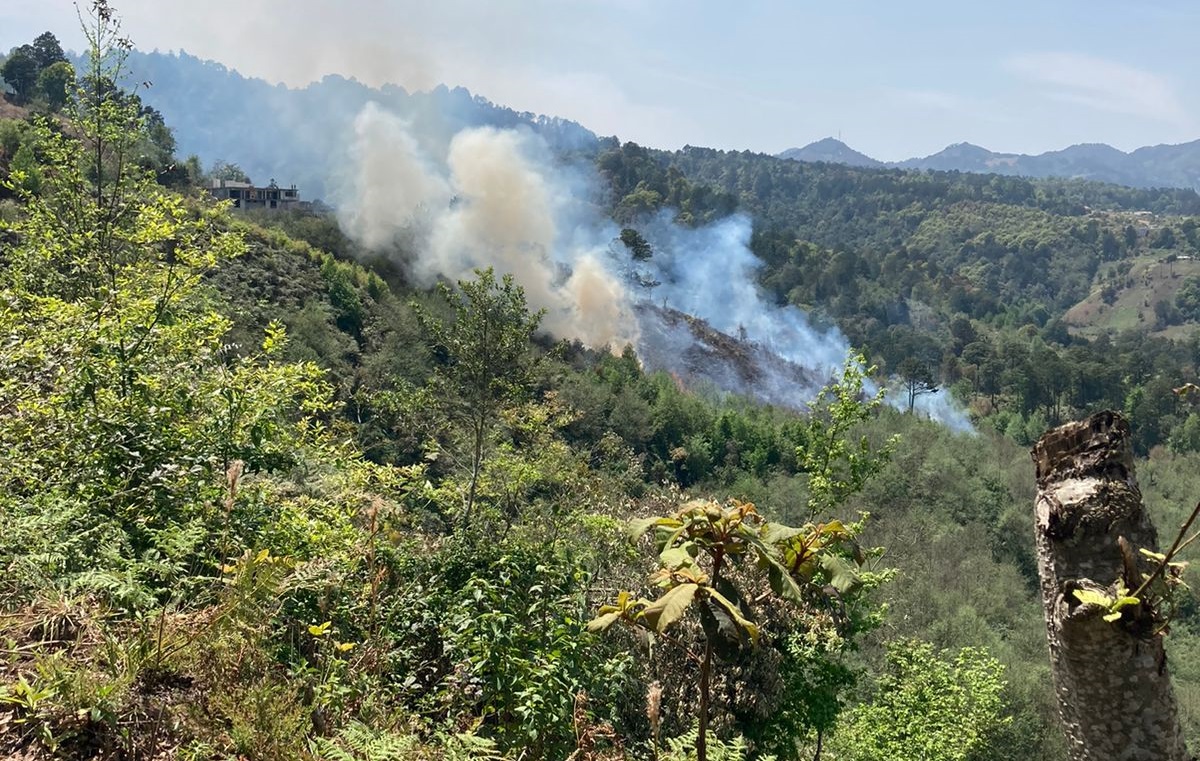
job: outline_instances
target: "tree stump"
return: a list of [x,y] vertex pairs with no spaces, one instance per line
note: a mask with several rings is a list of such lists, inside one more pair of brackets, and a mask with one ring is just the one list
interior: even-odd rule
[[1138,548],[1158,550],[1156,532],[1145,509],[1135,477],[1128,422],[1117,412],[1105,411],[1080,422],[1066,424],[1044,434],[1033,450],[1038,489],[1035,507],[1036,548],[1053,678],[1071,761],[1190,761],[1168,672],[1162,634],[1144,623],[1151,613],[1143,609],[1133,610],[1114,623],[1102,619],[1110,611],[1099,605],[1081,603],[1073,593],[1077,589],[1101,592],[1115,598],[1119,584],[1136,590],[1142,574],[1152,572],[1154,563],[1143,559]]

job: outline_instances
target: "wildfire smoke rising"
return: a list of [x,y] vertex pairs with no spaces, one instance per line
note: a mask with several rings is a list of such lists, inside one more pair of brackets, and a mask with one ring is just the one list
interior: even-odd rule
[[405,263],[412,278],[429,285],[442,276],[454,280],[468,277],[475,268],[491,266],[501,273],[511,273],[524,289],[531,308],[546,310],[545,328],[555,336],[578,339],[592,348],[637,343],[637,324],[627,292],[614,274],[606,247],[568,223],[575,195],[558,174],[548,170],[550,157],[533,136],[510,130],[479,128],[466,129],[451,137],[446,155],[437,161],[427,155],[401,119],[372,104],[363,109],[355,121],[351,182],[344,196],[340,219],[345,231],[371,249],[384,249],[400,236],[412,238],[417,257]]
[[[422,141],[402,119],[370,103],[355,119],[349,178],[339,199],[340,221],[346,232],[371,250],[387,250],[403,239],[413,254],[404,264],[413,279],[428,286],[439,278],[464,279],[481,266],[512,274],[524,290],[531,309],[546,309],[545,329],[557,338],[575,339],[592,348],[617,351],[632,343],[648,366],[688,377],[702,376],[722,389],[802,409],[843,364],[851,348],[840,332],[815,330],[800,309],[768,303],[756,282],[762,263],[749,249],[751,220],[740,214],[703,228],[683,228],[665,212],[641,227],[655,251],[649,262],[635,262],[616,240],[620,231],[591,203],[597,184],[590,171],[558,163],[541,140],[531,133],[486,127],[461,130],[447,141],[443,135]],[[922,397],[924,412],[961,430],[970,424],[943,393]],[[668,315],[681,313],[704,320],[704,331]],[[441,156],[428,147],[449,145]],[[637,284],[659,283],[650,289]]]

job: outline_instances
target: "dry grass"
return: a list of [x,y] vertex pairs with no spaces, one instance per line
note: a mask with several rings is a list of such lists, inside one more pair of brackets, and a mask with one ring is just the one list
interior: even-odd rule
[[[1154,305],[1161,300],[1172,304],[1176,294],[1188,276],[1200,274],[1200,259],[1182,259],[1168,264],[1162,255],[1139,257],[1111,305],[1104,303],[1099,286],[1085,299],[1069,310],[1063,318],[1073,331],[1088,337],[1111,331],[1154,328],[1155,320]],[[1164,335],[1173,329],[1169,328],[1154,335]],[[1190,322],[1188,328],[1195,327]]]
[[22,120],[28,118],[30,113],[28,109],[15,105],[0,96],[0,119],[9,119]]

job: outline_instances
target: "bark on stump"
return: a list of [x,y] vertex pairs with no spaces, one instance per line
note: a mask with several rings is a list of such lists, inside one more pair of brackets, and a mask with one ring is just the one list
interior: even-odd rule
[[[1054,429],[1043,436],[1033,450],[1038,488],[1035,510],[1036,547],[1054,684],[1072,761],[1193,761],[1185,746],[1177,706],[1168,673],[1162,635],[1145,623],[1150,611],[1133,610],[1116,623],[1105,622],[1103,606],[1081,604],[1073,593],[1077,589],[1099,590],[1114,598],[1119,582],[1135,590],[1141,579],[1127,577],[1152,572],[1153,563],[1143,561],[1137,548],[1158,550],[1156,533],[1143,504],[1134,471],[1128,423],[1120,414],[1109,411]],[[1118,539],[1122,537],[1129,543],[1124,552]]]

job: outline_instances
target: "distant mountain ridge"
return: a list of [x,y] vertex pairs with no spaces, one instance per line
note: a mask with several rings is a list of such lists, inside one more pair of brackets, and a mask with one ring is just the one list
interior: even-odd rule
[[[431,155],[442,155],[450,137],[462,128],[482,126],[527,129],[541,136],[555,151],[589,153],[601,147],[597,134],[572,120],[509,109],[459,87],[439,86],[428,92],[410,92],[394,84],[375,88],[334,74],[298,89],[243,76],[234,69],[184,53],[132,52],[128,61],[133,82],[153,83],[141,92],[144,101],[158,109],[175,132],[179,155],[197,154],[206,164],[220,158],[238,164],[256,181],[299,185],[303,198],[338,202],[345,183],[355,118],[370,101],[401,117]],[[1077,178],[1140,188],[1200,188],[1200,140],[1176,145],[1148,146],[1126,153],[1105,144],[1083,144],[1037,155],[999,153],[968,143],[958,143],[930,156],[898,162],[881,162],[832,137],[780,153],[776,158],[843,165],[863,169],[900,169],[993,173],[1034,178]]]
[[1078,144],[1060,150],[1034,155],[996,152],[968,143],[957,143],[929,156],[897,162],[881,162],[853,149],[835,138],[825,138],[800,148],[792,148],[777,154],[779,158],[808,162],[828,162],[864,167],[889,167],[905,169],[990,173],[1037,178],[1061,177],[1092,180],[1142,188],[1169,187],[1195,189],[1200,188],[1200,140],[1179,144],[1142,147],[1128,153],[1103,143]]

